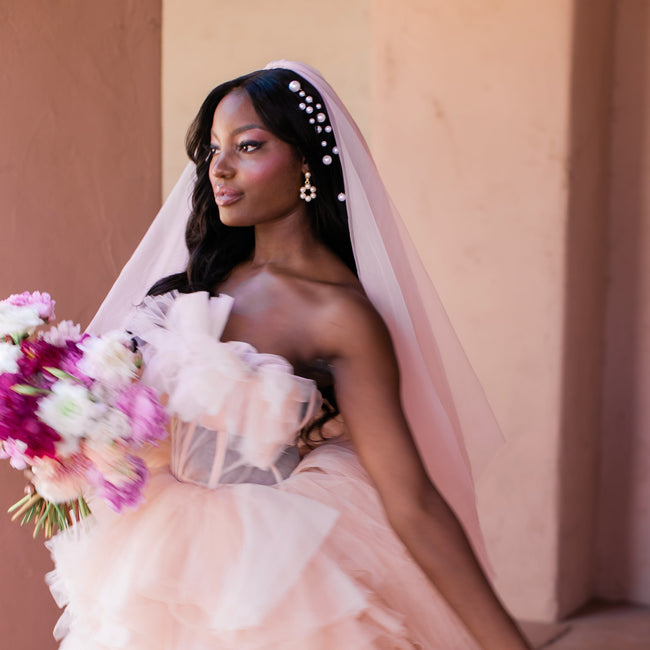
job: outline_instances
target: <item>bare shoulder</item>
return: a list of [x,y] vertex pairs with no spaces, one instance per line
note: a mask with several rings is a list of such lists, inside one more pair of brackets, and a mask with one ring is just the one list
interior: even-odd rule
[[323,343],[330,359],[342,361],[371,356],[377,359],[385,358],[388,362],[393,362],[394,358],[393,348],[388,330],[380,315],[362,290],[353,286],[330,287],[326,300],[321,303],[320,315],[317,325],[319,338]]

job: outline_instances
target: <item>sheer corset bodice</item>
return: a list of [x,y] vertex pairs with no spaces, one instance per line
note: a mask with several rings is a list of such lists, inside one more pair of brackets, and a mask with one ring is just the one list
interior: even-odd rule
[[171,472],[178,480],[211,488],[215,488],[222,484],[253,483],[264,485],[273,485],[288,477],[298,464],[300,458],[297,445],[287,445],[267,468],[258,467],[248,461],[241,448],[243,437],[206,428],[195,422],[186,423],[174,418],[171,427],[172,442],[171,465]]
[[171,472],[179,480],[213,488],[226,483],[275,484],[288,476],[300,461],[295,443],[298,432],[319,409],[321,398],[314,381],[294,375],[292,365],[280,356],[260,353],[248,344],[240,342],[223,342],[219,340],[234,300],[226,295],[210,298],[207,293],[178,294],[173,292],[161,296],[147,297],[130,318],[128,329],[142,348],[145,371],[142,379],[168,397],[168,407],[172,417],[170,431],[172,438]]

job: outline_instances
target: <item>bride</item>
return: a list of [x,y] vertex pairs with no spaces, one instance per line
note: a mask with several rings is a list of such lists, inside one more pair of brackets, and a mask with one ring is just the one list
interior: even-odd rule
[[152,476],[143,507],[118,517],[95,505],[91,524],[59,535],[49,544],[57,567],[47,578],[58,604],[67,606],[54,632],[64,648],[296,650],[451,648],[521,649],[530,647],[493,592],[480,566],[484,553],[474,505],[470,465],[490,444],[494,430],[487,406],[372,163],[364,142],[337,96],[315,70],[301,64],[281,62],[216,87],[205,100],[187,135],[191,163],[90,326],[95,331],[124,326],[143,351],[145,380],[166,395],[172,416],[170,450],[149,457]]

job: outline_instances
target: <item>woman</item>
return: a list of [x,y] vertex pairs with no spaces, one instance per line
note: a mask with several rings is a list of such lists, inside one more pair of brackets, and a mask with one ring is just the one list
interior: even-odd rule
[[[188,134],[188,152],[195,165],[196,180],[187,173],[104,303],[92,328],[125,325],[144,350],[145,379],[167,395],[172,414],[171,465],[156,464],[144,507],[116,519],[95,506],[96,523],[89,531],[57,536],[51,547],[58,568],[49,578],[56,599],[69,605],[55,633],[66,636],[62,648],[304,649],[363,648],[528,648],[527,643],[492,592],[460,524],[461,519],[479,553],[481,546],[465,449],[458,437],[468,421],[454,403],[453,379],[460,379],[474,412],[483,404],[436,300],[411,255],[410,244],[374,170],[361,136],[334,93],[314,70],[300,64],[283,62],[219,86],[207,97]],[[159,277],[137,310],[124,321],[125,307],[140,300],[149,282]],[[193,186],[189,221],[182,191]],[[301,461],[296,443],[299,432],[306,450],[315,447]],[[177,236],[186,225],[187,257]],[[454,377],[444,375],[451,354]]]

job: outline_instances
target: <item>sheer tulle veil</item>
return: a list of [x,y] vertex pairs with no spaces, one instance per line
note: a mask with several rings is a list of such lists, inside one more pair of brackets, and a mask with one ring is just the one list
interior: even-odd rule
[[[473,480],[501,441],[500,432],[482,389],[457,338],[403,223],[384,187],[364,139],[339,97],[317,71],[305,64],[282,60],[271,63],[266,67],[290,69],[312,83],[321,93],[335,135],[343,170],[351,239],[360,279],[367,294],[388,326],[396,351],[401,374],[401,396],[407,419],[429,474],[461,520],[479,557],[486,563],[485,551],[477,515]],[[190,210],[190,199],[194,181],[194,168],[190,162],[151,226],[118,278],[89,327],[92,333],[121,327],[130,309],[142,300],[149,287],[160,278],[183,269],[188,258],[183,235]]]

